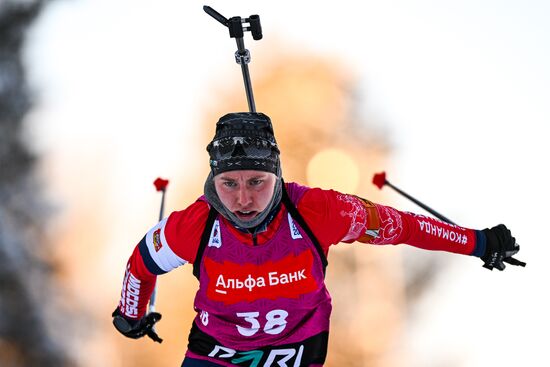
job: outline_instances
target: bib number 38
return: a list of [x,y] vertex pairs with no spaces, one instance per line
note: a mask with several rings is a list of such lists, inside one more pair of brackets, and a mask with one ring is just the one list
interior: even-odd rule
[[268,334],[275,335],[281,333],[285,328],[287,324],[286,319],[288,315],[287,311],[280,309],[276,309],[268,312],[265,316],[265,321],[263,324],[263,329],[259,319],[260,317],[260,312],[244,312],[235,314],[239,317],[243,318],[245,322],[250,323],[249,327],[237,325],[236,326],[239,333],[244,336],[251,336],[256,334],[260,330]]

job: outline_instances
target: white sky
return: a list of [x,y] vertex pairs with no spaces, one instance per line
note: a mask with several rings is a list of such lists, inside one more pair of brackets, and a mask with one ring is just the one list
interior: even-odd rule
[[[550,205],[546,163],[550,155],[548,125],[550,121],[550,2],[529,0],[490,1],[486,0],[448,1],[425,0],[308,2],[282,0],[270,2],[217,0],[207,3],[226,16],[260,14],[265,39],[259,42],[245,39],[253,58],[251,69],[254,82],[255,54],[269,54],[265,47],[274,41],[286,46],[339,57],[359,75],[365,117],[374,117],[388,129],[395,146],[391,167],[387,167],[389,180],[466,227],[482,228],[505,222],[523,245],[521,259],[530,263],[526,269],[513,268],[499,274],[481,269],[479,262],[454,264],[435,287],[418,319],[410,325],[409,346],[418,354],[409,366],[445,365],[451,355],[459,365],[471,367],[492,365],[507,366],[525,365],[525,358],[547,366],[550,362],[541,334],[550,327],[550,301],[543,281],[548,279],[545,211]],[[191,172],[198,163],[181,158],[197,144],[194,125],[212,97],[206,87],[216,83],[237,82],[238,92],[243,94],[238,66],[233,62],[234,42],[219,25],[202,11],[203,2],[166,0],[60,0],[52,3],[36,26],[27,55],[33,85],[38,89],[40,101],[29,121],[29,133],[38,151],[58,159],[60,167],[76,156],[86,162],[98,153],[105,162],[104,176],[111,176],[106,194],[125,209],[150,186],[150,177],[168,176],[185,168]],[[132,134],[132,142],[121,145],[118,137]],[[420,212],[415,206],[403,201],[400,208]]]

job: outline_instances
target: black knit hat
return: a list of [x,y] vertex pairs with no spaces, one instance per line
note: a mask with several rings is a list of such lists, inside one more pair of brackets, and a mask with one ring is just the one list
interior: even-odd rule
[[210,157],[210,166],[214,176],[223,172],[237,170],[256,170],[270,172],[277,175],[279,168],[279,150],[275,138],[270,118],[266,115],[261,113],[243,112],[239,113],[230,113],[221,117],[217,123],[215,135],[211,143],[206,147]]

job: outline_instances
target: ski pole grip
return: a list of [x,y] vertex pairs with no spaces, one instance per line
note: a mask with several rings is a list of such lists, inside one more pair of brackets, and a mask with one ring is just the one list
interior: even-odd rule
[[203,6],[203,10],[208,14],[225,26],[229,25],[228,24],[228,20],[225,17],[209,6],[205,6],[207,5]]

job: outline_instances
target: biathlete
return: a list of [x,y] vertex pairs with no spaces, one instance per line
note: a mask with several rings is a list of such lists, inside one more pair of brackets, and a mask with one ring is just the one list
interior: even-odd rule
[[357,196],[283,181],[278,148],[270,119],[263,113],[229,113],[218,120],[214,138],[207,148],[210,158],[211,171],[204,185],[204,194],[184,210],[174,212],[154,226],[139,242],[128,261],[119,304],[113,314],[114,325],[125,336],[135,339],[146,335],[160,341],[152,326],[162,317],[156,312],[147,313],[147,305],[158,276],[189,263],[200,285],[194,300],[196,315],[190,331],[187,351],[182,366],[323,366],[327,352],[331,299],[324,280],[329,248],[341,242],[359,242],[371,245],[387,245],[406,244],[428,250],[444,251],[481,258],[486,267],[504,270],[504,262],[520,250],[509,230],[503,225],[481,230],[468,229],[425,216],[402,211],[372,202]]

